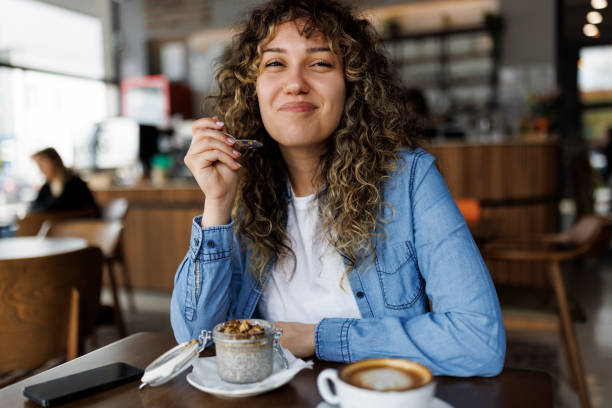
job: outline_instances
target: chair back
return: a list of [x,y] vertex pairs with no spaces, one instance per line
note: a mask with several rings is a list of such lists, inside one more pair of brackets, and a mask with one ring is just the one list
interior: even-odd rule
[[582,248],[584,252],[593,254],[605,251],[608,247],[610,239],[612,235],[612,222],[610,219],[596,215],[585,215],[566,233],[561,235],[566,242],[576,246]]
[[88,243],[88,245],[100,248],[105,257],[110,257],[115,253],[123,227],[121,221],[109,221],[97,219],[77,219],[75,220],[63,220],[47,224],[45,224],[41,230],[46,229],[45,236],[52,237],[65,237],[70,236],[84,238]]
[[66,211],[38,212],[29,213],[23,218],[18,220],[17,227],[17,236],[34,236],[39,232],[42,225],[47,220],[51,222],[64,219],[87,218],[93,218],[97,216],[97,210],[93,207],[89,207],[83,209]]
[[102,212],[102,218],[106,220],[124,221],[129,207],[128,199],[124,198],[116,198],[111,200],[103,207]]
[[69,354],[68,358],[75,357],[79,346],[91,330],[98,314],[102,271],[102,254],[98,248],[85,248],[77,251],[42,257],[5,260],[0,260],[0,351],[0,373],[16,370],[28,370],[39,367],[51,359]]

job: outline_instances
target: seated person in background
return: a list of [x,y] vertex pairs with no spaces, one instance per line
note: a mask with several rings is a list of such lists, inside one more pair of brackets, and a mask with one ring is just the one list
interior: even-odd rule
[[90,210],[94,216],[100,216],[100,210],[94,199],[92,194],[87,185],[81,178],[65,167],[61,158],[55,149],[51,148],[46,148],[32,155],[32,159],[36,162],[44,176],[46,181],[39,191],[38,195],[32,204],[31,211],[36,212]]
[[433,126],[431,118],[429,113],[429,109],[426,98],[423,92],[416,88],[402,88],[400,91],[400,96],[404,103],[407,110],[412,113],[417,121],[417,125],[422,132],[422,134],[427,140],[435,137],[436,130]]
[[[411,126],[398,86],[373,27],[367,20],[354,17],[348,8],[330,0],[276,0],[255,9],[223,58],[217,80],[219,91],[214,97],[216,115],[194,121],[192,142],[184,160],[205,196],[203,216],[195,217],[191,227],[190,247],[176,274],[170,312],[175,338],[182,343],[226,320],[260,316],[284,331],[281,344],[299,358],[315,355],[322,360],[348,362],[377,357],[395,357],[415,360],[429,367],[436,375],[491,376],[501,372],[505,353],[505,333],[497,295],[481,255],[430,154],[417,146],[418,133]],[[223,132],[264,143],[262,149],[240,153],[235,140]]]

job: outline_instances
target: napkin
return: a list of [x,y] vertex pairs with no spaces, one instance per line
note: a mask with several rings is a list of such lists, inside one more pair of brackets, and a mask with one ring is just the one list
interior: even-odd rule
[[262,381],[248,384],[234,384],[223,381],[219,376],[217,372],[217,368],[216,357],[212,357],[198,358],[193,365],[193,374],[197,377],[199,382],[207,387],[213,388],[217,391],[226,392],[252,390],[262,390],[271,389],[286,383],[292,379],[300,370],[307,368],[312,369],[313,365],[313,361],[306,361],[295,357],[288,349],[283,349],[285,355],[288,361],[289,367],[284,369],[277,353],[274,353],[273,369],[273,373]]

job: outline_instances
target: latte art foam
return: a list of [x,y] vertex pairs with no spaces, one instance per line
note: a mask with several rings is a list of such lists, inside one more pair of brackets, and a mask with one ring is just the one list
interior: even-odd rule
[[422,381],[420,378],[411,373],[393,368],[384,367],[361,371],[353,375],[352,380],[361,386],[379,391],[400,390],[413,388],[421,385]]

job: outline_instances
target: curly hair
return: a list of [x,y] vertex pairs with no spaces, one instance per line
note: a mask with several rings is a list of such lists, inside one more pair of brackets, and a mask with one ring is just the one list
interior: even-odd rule
[[295,259],[286,230],[288,186],[287,170],[277,143],[268,135],[262,123],[256,91],[256,85],[263,46],[272,39],[278,26],[286,22],[299,21],[298,32],[307,38],[316,33],[322,34],[342,63],[347,92],[344,109],[338,126],[328,139],[326,152],[321,156],[314,180],[320,187],[316,197],[326,239],[344,257],[347,267],[344,277],[364,258],[374,251],[372,240],[377,234],[377,226],[387,221],[379,219],[379,212],[385,203],[381,193],[383,183],[400,165],[400,150],[417,147],[417,135],[411,118],[402,102],[400,88],[377,33],[367,20],[355,17],[349,7],[331,0],[273,0],[263,6],[254,9],[222,57],[217,80],[219,91],[211,96],[216,114],[224,121],[229,132],[243,138],[257,139],[264,143],[262,150],[244,155],[237,196],[233,212],[243,247],[251,253],[249,272],[262,284],[267,264],[289,257]]

